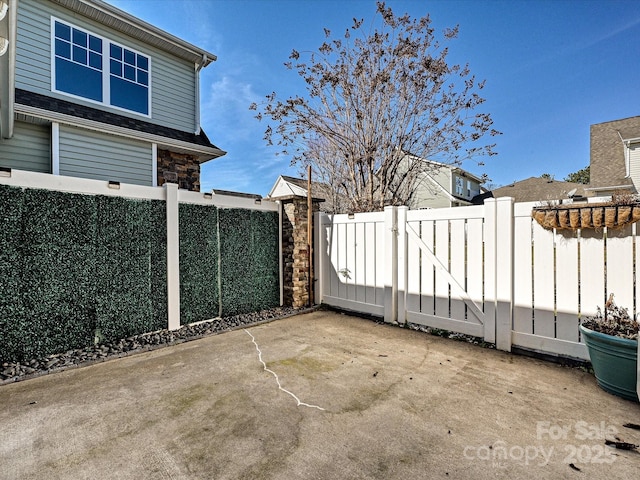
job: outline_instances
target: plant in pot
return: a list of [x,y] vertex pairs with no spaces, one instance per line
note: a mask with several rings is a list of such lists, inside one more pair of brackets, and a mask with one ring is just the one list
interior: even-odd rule
[[639,324],[636,320],[630,317],[627,309],[615,306],[612,293],[605,305],[604,312],[598,307],[597,314],[584,320],[580,326],[581,332],[587,347],[598,385],[606,391],[615,395],[638,402],[637,385],[638,339]]

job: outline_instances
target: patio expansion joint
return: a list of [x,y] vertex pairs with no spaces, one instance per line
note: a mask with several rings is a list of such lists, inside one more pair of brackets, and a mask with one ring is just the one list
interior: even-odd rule
[[297,403],[297,406],[303,406],[320,410],[325,412],[325,409],[319,406],[310,404],[303,402],[293,393],[286,389],[282,387],[278,376],[275,372],[268,368],[266,364],[262,358],[262,353],[256,341],[254,336],[247,330],[243,329],[251,338],[253,343],[255,346],[258,353],[258,358],[260,362],[263,366],[263,370],[273,375],[276,380],[278,387],[278,389],[289,395],[295,399]]

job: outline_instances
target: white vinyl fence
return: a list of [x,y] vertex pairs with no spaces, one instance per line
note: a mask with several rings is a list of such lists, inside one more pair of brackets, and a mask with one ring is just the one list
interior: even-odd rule
[[489,199],[481,206],[409,211],[406,207],[388,207],[382,212],[347,215],[318,214],[316,232],[317,298],[319,303],[383,317],[388,322],[419,324],[480,337],[506,351],[518,347],[549,354],[584,359],[589,358],[578,328],[581,317],[594,314],[598,306],[602,307],[609,293],[614,293],[617,304],[628,309],[632,316],[640,309],[640,294],[635,279],[638,237],[635,224],[620,230],[548,231],[531,218],[532,203],[514,204],[511,198]]

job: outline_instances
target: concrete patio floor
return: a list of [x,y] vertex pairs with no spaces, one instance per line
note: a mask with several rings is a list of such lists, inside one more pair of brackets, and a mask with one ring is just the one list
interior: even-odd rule
[[[640,405],[609,395],[597,387],[593,376],[583,371],[416,332],[334,312],[318,311],[187,343],[0,387],[0,479],[407,479],[440,478],[445,479],[635,478],[640,470],[640,453],[605,448],[604,437],[640,444],[640,431],[623,428],[623,423],[640,423]],[[275,375],[263,369],[256,344],[267,367],[276,374],[284,390],[279,390]]]

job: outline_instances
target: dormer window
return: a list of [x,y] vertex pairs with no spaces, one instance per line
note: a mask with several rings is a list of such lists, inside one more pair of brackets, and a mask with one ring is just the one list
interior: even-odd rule
[[52,18],[52,91],[57,92],[131,112],[150,116],[150,81],[151,63],[150,58],[130,48],[55,18]]

